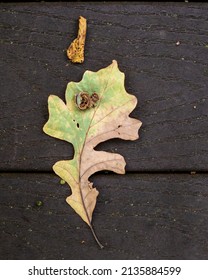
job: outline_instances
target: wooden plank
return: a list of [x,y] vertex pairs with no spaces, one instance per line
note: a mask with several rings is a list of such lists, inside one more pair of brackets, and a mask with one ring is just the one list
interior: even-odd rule
[[[26,174],[21,173],[13,174],[0,174],[0,239],[1,243],[0,250],[0,258],[5,259],[141,259],[207,259],[208,255],[208,175],[197,175],[179,174],[175,175],[137,174],[132,174],[124,176],[114,175],[97,175],[93,177],[93,181],[100,193],[93,219],[94,226],[98,236],[105,246],[104,250],[100,250],[94,240],[88,227],[65,202],[65,198],[69,195],[70,191],[66,185],[60,185],[59,180],[56,176],[49,174]],[[35,203],[40,200],[44,206],[38,207]]]
[[[0,124],[0,135],[1,139],[0,156],[1,160],[0,165],[0,170],[40,170],[49,171],[54,163],[59,160],[72,158],[73,150],[68,144],[44,135],[41,128],[48,119],[47,104],[47,99],[50,93],[58,94],[63,100],[66,86],[69,81],[80,81],[85,70],[89,69],[95,71],[110,64],[113,59],[117,59],[120,69],[126,73],[126,89],[138,97],[139,104],[132,116],[139,118],[143,123],[140,134],[140,140],[133,142],[114,140],[101,144],[98,148],[121,153],[127,159],[127,171],[171,171],[208,170],[208,129],[207,122],[208,103],[207,99],[208,77],[207,45],[208,39],[207,24],[208,4],[174,3],[143,4],[139,3],[81,3],[41,3],[1,4],[1,18],[2,26],[1,33],[2,43],[1,47],[2,61],[1,75],[5,78],[1,81]],[[88,18],[88,31],[86,45],[86,57],[83,65],[73,65],[68,61],[65,53],[66,49],[77,33],[77,21],[80,14]],[[181,42],[177,47],[176,41]]]

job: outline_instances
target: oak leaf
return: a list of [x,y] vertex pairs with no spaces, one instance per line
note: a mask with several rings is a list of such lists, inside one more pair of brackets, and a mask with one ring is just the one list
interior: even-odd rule
[[79,26],[77,38],[73,40],[73,41],[70,45],[67,50],[67,55],[70,60],[74,63],[80,63],[84,62],[84,51],[86,35],[87,26],[87,22],[85,18],[81,16],[79,18]]
[[[89,177],[96,172],[102,170],[110,170],[120,174],[125,174],[125,159],[119,154],[93,150],[101,142],[114,138],[119,138],[127,140],[134,140],[138,139],[138,130],[142,124],[139,120],[129,117],[130,114],[137,104],[137,100],[135,96],[127,93],[124,86],[124,73],[120,72],[116,61],[114,60],[111,65],[97,72],[85,71],[81,82],[69,82],[66,91],[66,104],[57,96],[53,95],[49,96],[48,104],[49,110],[49,119],[43,129],[46,134],[68,142],[73,144],[74,148],[74,156],[72,160],[67,160],[59,161],[53,165],[53,169],[58,176],[68,183],[71,189],[72,193],[66,200],[68,204],[72,207],[89,226],[98,244],[102,247],[97,238],[92,227],[92,215],[96,204],[96,200],[99,193],[98,191],[89,180]],[[98,97],[96,103],[81,111],[77,103],[77,94],[84,93],[90,98],[96,93]]]

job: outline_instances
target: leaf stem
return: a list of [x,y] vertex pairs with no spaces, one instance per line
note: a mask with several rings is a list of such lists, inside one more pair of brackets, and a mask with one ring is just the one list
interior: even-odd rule
[[102,250],[104,247],[100,242],[97,237],[93,228],[91,224],[90,227],[90,228],[93,235],[97,243]]

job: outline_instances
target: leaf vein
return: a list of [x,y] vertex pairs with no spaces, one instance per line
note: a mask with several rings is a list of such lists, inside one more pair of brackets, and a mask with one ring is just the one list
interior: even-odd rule
[[[86,169],[83,174],[82,174],[80,178],[82,178],[89,170],[95,166],[98,166],[100,164],[107,164],[109,162],[115,161],[119,162],[117,161],[122,161],[122,159],[110,159],[112,160],[107,160],[99,162],[97,162]],[[110,153],[113,155],[115,155],[115,153]],[[114,167],[112,168],[117,169],[119,168],[114,168]],[[107,169],[110,170],[112,169]],[[98,169],[97,171],[99,171]]]
[[110,112],[103,117],[103,118],[99,120],[94,124],[89,127],[91,128],[96,125],[100,122],[101,122],[107,117],[113,113],[121,108],[126,105],[130,102],[132,102],[133,99],[129,100],[125,103],[115,108]]

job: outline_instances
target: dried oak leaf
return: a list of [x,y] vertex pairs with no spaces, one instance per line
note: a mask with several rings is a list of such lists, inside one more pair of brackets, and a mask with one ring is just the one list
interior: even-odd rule
[[79,18],[79,26],[77,38],[73,40],[73,41],[70,45],[67,50],[67,55],[70,60],[74,63],[80,63],[84,62],[84,51],[86,35],[87,26],[87,22],[85,18],[81,16]]
[[[138,139],[138,130],[142,124],[139,120],[129,117],[129,115],[135,107],[137,103],[136,97],[127,93],[124,86],[124,73],[120,72],[116,61],[114,60],[111,65],[96,72],[86,71],[81,81],[77,83],[73,82],[68,83],[66,91],[66,104],[57,96],[53,95],[49,96],[48,104],[49,108],[49,119],[43,129],[46,134],[66,141],[73,144],[74,148],[74,156],[72,160],[59,161],[53,165],[53,169],[58,176],[68,183],[71,189],[72,193],[66,200],[68,204],[72,207],[89,226],[98,244],[102,247],[97,238],[92,227],[92,215],[96,204],[96,200],[99,192],[88,179],[94,173],[101,170],[110,170],[120,174],[125,174],[125,159],[119,154],[102,151],[95,151],[94,148],[101,142],[114,138],[119,138],[127,140],[134,140]],[[75,95],[80,92],[84,92],[89,94],[89,96],[96,92],[99,97],[96,106],[84,110],[80,110],[75,103]]]

